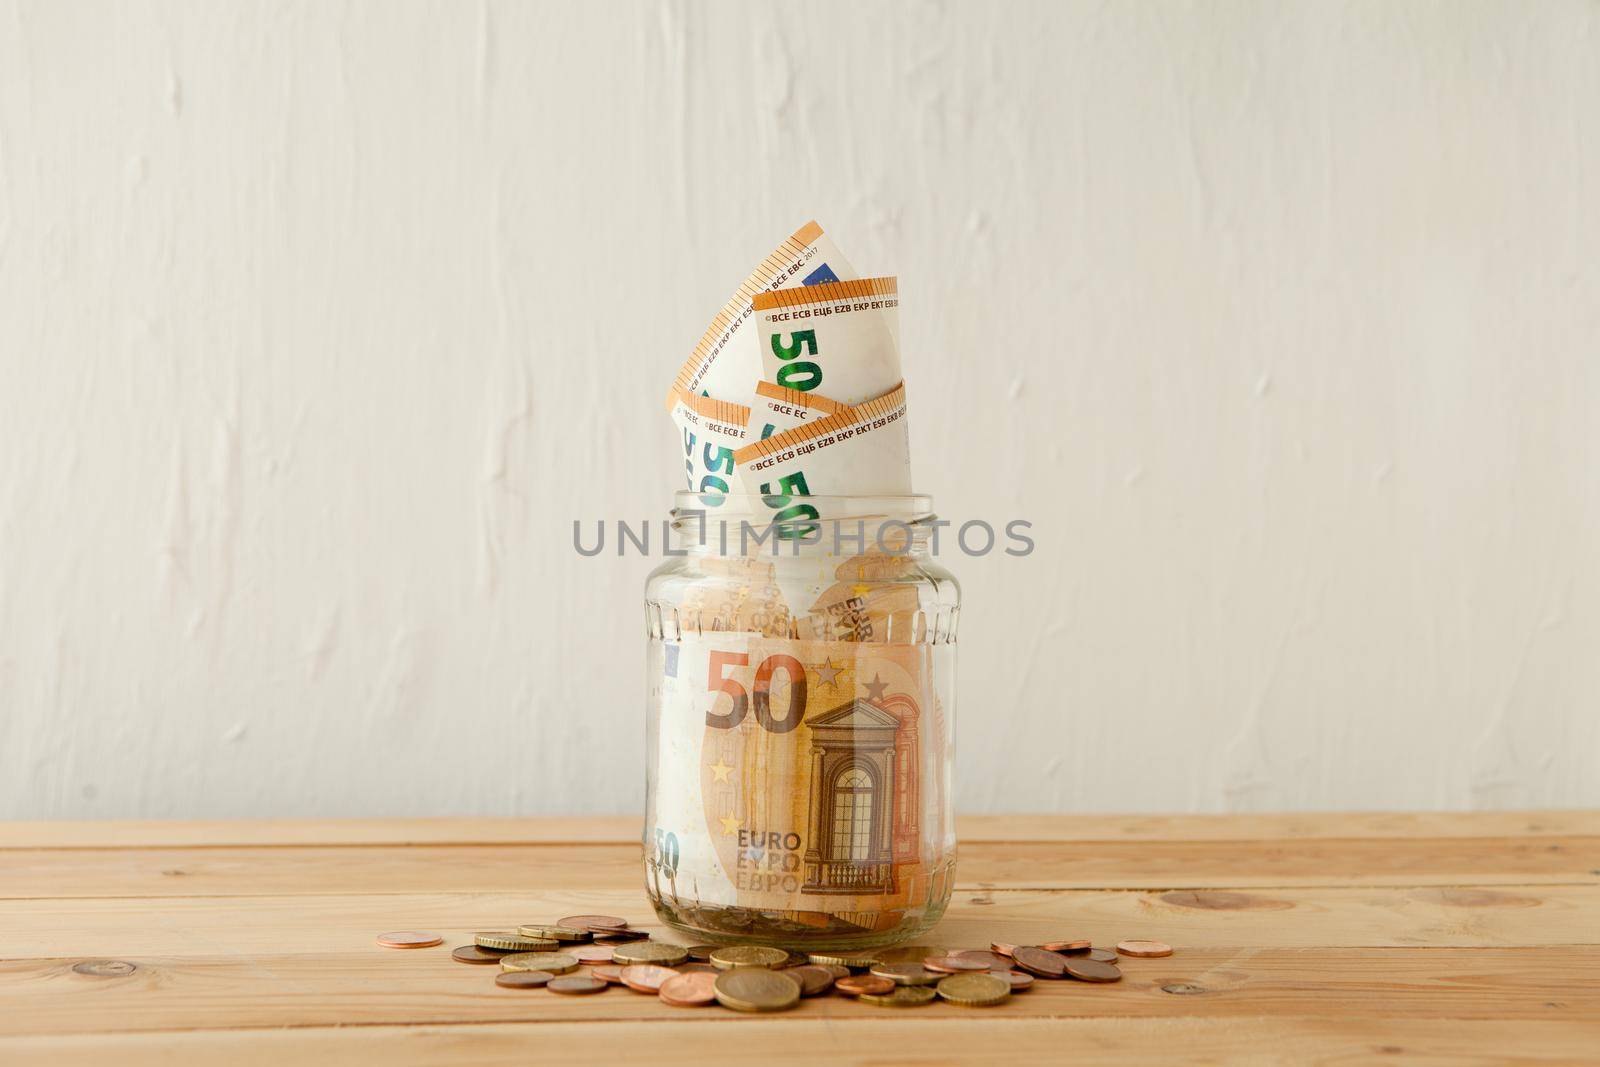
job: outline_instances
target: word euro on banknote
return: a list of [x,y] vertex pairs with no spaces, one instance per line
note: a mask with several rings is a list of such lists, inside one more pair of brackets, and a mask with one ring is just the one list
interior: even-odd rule
[[855,272],[815,220],[806,223],[760,262],[717,313],[677,373],[665,403],[671,411],[677,390],[743,403],[748,401],[757,381],[763,378],[761,356],[748,336],[741,337],[741,329],[753,313],[752,300],[762,293],[794,287],[827,284],[855,278]]

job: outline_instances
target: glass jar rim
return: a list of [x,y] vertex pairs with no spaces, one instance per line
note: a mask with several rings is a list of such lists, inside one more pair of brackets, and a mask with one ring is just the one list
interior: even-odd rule
[[[934,519],[931,496],[924,494],[903,495],[810,495],[793,497],[794,502],[803,501],[815,507],[823,516],[823,521],[869,519],[893,520],[913,524]],[[765,522],[771,519],[774,510],[762,494],[710,493],[681,490],[674,493],[674,505],[670,515],[675,523],[692,516],[720,517],[735,520],[749,518]]]

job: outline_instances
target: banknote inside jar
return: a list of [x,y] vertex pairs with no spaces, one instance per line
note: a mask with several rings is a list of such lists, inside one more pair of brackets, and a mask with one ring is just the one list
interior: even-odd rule
[[[840,946],[888,943],[932,925],[948,900],[955,845],[948,798],[956,583],[928,552],[933,515],[928,497],[812,498],[823,535],[740,545],[737,523],[771,508],[735,495],[680,494],[677,520],[691,531],[684,561],[662,577],[662,589],[648,598],[652,643],[647,888],[666,922],[722,940]],[[840,543],[828,526],[843,525]]]

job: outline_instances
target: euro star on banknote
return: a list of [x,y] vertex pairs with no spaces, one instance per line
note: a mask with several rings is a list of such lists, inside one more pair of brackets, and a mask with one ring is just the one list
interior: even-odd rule
[[742,329],[753,314],[752,300],[761,293],[799,286],[825,284],[856,278],[855,272],[815,220],[806,223],[769,254],[745,279],[713,319],[677,373],[665,402],[670,411],[678,390],[747,404],[756,382],[762,377],[761,356],[752,338]]

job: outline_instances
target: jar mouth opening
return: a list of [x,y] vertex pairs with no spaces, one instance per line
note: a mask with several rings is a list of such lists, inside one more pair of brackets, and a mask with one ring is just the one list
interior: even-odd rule
[[836,495],[810,495],[776,499],[760,494],[752,494],[679,491],[674,493],[674,504],[671,514],[675,523],[687,516],[725,517],[734,520],[745,518],[767,522],[773,513],[792,501],[812,505],[826,520],[845,519],[889,519],[910,523],[924,522],[934,517],[931,496],[923,494],[854,496]]
[[728,553],[730,545],[740,545],[739,554],[747,554],[746,546],[771,543],[775,556],[779,545],[787,546],[793,554],[829,553],[829,546],[850,543],[881,546],[892,555],[902,554],[926,543],[935,519],[930,496],[917,494],[901,496],[862,496],[812,495],[774,498],[757,494],[679,492],[670,516],[670,527],[689,544],[689,552]]

